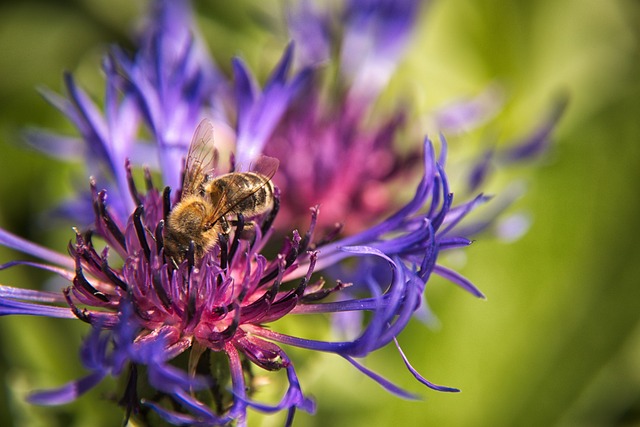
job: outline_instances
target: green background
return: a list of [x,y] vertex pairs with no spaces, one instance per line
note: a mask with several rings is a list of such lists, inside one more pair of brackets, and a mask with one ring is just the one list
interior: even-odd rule
[[[557,141],[548,155],[534,163],[502,172],[489,185],[496,194],[514,179],[527,183],[527,194],[512,206],[514,212],[527,212],[534,220],[528,233],[513,243],[482,235],[462,256],[445,258],[483,290],[489,299],[481,302],[440,279],[428,287],[429,301],[440,322],[436,328],[414,322],[399,338],[415,367],[432,381],[461,388],[461,394],[438,393],[422,387],[411,378],[394,348],[383,349],[366,360],[367,366],[424,397],[423,401],[405,401],[390,395],[338,357],[288,349],[299,370],[304,390],[317,398],[317,415],[297,414],[295,426],[445,425],[449,426],[640,426],[640,255],[639,242],[640,116],[639,56],[640,4],[632,0],[454,0],[433,2],[421,19],[410,48],[384,99],[410,99],[416,125],[446,102],[474,94],[497,82],[505,91],[504,109],[487,127],[451,140],[451,166],[491,133],[505,142],[534,128],[560,90],[570,93],[570,105],[555,133]],[[41,85],[62,92],[62,71],[71,69],[96,97],[103,91],[98,62],[107,45],[116,41],[130,48],[130,35],[144,6],[140,2],[68,1],[64,2],[24,1],[0,5],[0,227],[64,252],[71,235],[70,225],[53,223],[44,213],[88,179],[77,165],[50,160],[24,146],[18,132],[27,125],[73,132],[63,117],[41,99],[34,88]],[[119,426],[120,412],[102,398],[110,397],[108,382],[73,404],[58,408],[36,408],[23,402],[26,393],[36,387],[56,386],[82,374],[77,355],[78,344],[88,328],[80,322],[19,317],[0,319],[0,373],[4,379],[0,395],[0,418],[5,426]],[[286,42],[281,10],[244,1],[197,3],[199,23],[217,61],[228,73],[230,56],[240,53],[262,78]],[[0,284],[28,287],[44,286],[50,276],[24,267],[0,272]],[[281,415],[265,417],[252,415],[250,425],[282,425]],[[22,257],[0,248],[0,263]]]

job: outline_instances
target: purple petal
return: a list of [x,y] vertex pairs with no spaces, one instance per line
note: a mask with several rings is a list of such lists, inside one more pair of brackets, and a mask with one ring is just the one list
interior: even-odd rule
[[289,71],[293,56],[293,43],[289,43],[287,46],[283,55],[273,72],[271,76],[265,85],[265,91],[269,90],[273,87],[280,86],[284,85],[286,81],[287,75]]
[[258,95],[246,67],[238,60],[234,61],[234,72],[236,79],[237,122],[236,163],[241,168],[248,168],[261,153],[265,144],[292,100],[308,82],[313,70],[306,68],[299,72],[287,83],[286,76],[289,69],[293,53],[293,47],[291,43],[286,50],[265,86],[263,93]]
[[69,257],[41,246],[19,237],[0,228],[0,245],[28,254],[40,259],[71,269],[76,268],[73,260]]
[[27,398],[30,403],[41,405],[59,405],[68,403],[73,401],[86,392],[97,385],[106,375],[104,372],[94,372],[86,377],[73,381],[57,389],[38,392],[33,393]]
[[368,99],[375,97],[386,84],[396,68],[399,59],[405,47],[418,15],[418,9],[421,2],[417,0],[351,0],[348,5],[345,18],[345,33],[341,53],[342,72],[353,85],[352,91]]
[[544,152],[549,145],[551,140],[551,135],[568,104],[568,96],[562,95],[544,120],[532,134],[517,142],[509,144],[510,148],[501,154],[501,160],[510,163],[526,160],[528,160]]
[[403,389],[387,380],[383,377],[366,368],[352,358],[348,356],[342,356],[360,371],[379,384],[388,391],[400,397],[413,400],[419,400],[420,397]]
[[28,315],[60,318],[75,319],[76,317],[69,307],[59,307],[35,304],[31,303],[9,300],[4,298],[0,298],[0,316],[9,315]]
[[85,144],[83,140],[78,138],[62,136],[49,132],[36,129],[29,129],[22,134],[28,144],[48,155],[52,157],[67,161],[76,161],[83,158],[85,154]]
[[454,209],[450,209],[446,218],[446,227],[443,229],[438,231],[438,237],[446,234],[450,231],[473,210],[479,205],[486,202],[492,198],[481,194],[480,194],[471,201],[462,205],[458,206]]
[[344,246],[340,249],[345,252],[361,255],[374,255],[382,258],[390,262],[393,262],[385,253],[378,249],[370,246]]
[[226,419],[220,419],[213,414],[208,406],[200,402],[188,392],[177,388],[173,394],[174,397],[191,412],[195,414],[200,420],[206,420],[207,423],[217,425],[228,422]]
[[14,300],[33,301],[44,303],[65,303],[65,298],[61,293],[41,291],[10,287],[11,286],[0,285],[0,298],[5,298]]
[[476,235],[491,226],[501,215],[509,207],[523,194],[526,189],[522,182],[517,181],[509,185],[506,190],[503,190],[500,196],[496,197],[494,202],[491,206],[490,212],[483,214],[480,219],[474,219],[474,221],[466,223],[465,225],[456,227],[456,234],[469,237]]
[[299,48],[301,58],[300,61],[303,65],[311,65],[323,63],[330,58],[331,41],[330,38],[330,18],[314,10],[310,0],[303,0],[297,8],[290,8],[288,15],[288,25],[291,36]]
[[294,408],[299,408],[309,413],[315,413],[315,404],[313,400],[305,397],[303,393],[293,367],[290,363],[287,369],[287,373],[289,381],[289,388],[281,400],[278,404],[272,405],[261,403],[248,399],[242,395],[237,397],[249,406],[260,411],[267,413],[274,413],[285,409]]
[[169,423],[177,426],[190,425],[202,426],[205,425],[211,426],[212,425],[225,425],[233,420],[228,417],[221,419],[216,419],[212,417],[212,419],[204,419],[193,416],[194,415],[180,413],[166,409],[154,402],[142,399],[141,403],[145,406],[149,407],[155,411],[160,417]]
[[503,94],[499,87],[495,86],[490,86],[477,96],[473,98],[466,98],[452,103],[437,110],[435,114],[435,120],[439,130],[450,135],[468,132],[481,125],[494,117],[503,103]]
[[450,238],[443,238],[438,240],[438,246],[440,250],[443,250],[468,246],[472,244],[472,241],[466,238],[462,237],[452,237]]
[[[75,273],[69,270],[45,264],[38,263],[26,261],[12,261],[7,263],[0,265],[0,270],[2,270],[13,267],[18,265],[22,265],[29,266],[43,270],[55,273],[67,280],[72,282]],[[61,298],[61,301],[64,301],[60,294],[56,294]]]
[[474,192],[483,184],[491,169],[492,163],[493,158],[495,153],[493,149],[488,149],[481,158],[472,169],[468,179],[469,192]]
[[458,273],[454,271],[439,265],[435,265],[433,272],[459,286],[473,295],[479,298],[486,299],[485,295],[474,285],[467,279]]
[[416,371],[410,363],[407,358],[405,354],[402,350],[397,340],[394,337],[394,342],[405,364],[414,377],[420,382],[428,387],[438,391],[447,392],[459,392],[459,389],[450,387],[437,385],[427,380]]
[[[402,263],[400,259],[396,258],[396,265],[400,267],[395,274],[396,276],[393,292],[397,295],[394,310],[388,308],[386,313],[387,321],[387,327],[383,334],[377,338],[377,346],[387,345],[391,339],[401,333],[408,324],[412,316],[421,303],[423,293],[425,288],[425,284],[419,276],[411,269]],[[389,307],[393,306],[390,303]]]
[[238,112],[237,124],[238,129],[246,127],[245,121],[249,118],[246,117],[251,109],[255,99],[257,90],[256,85],[251,76],[248,69],[240,58],[234,58],[232,62],[235,86],[236,108],[237,114]]
[[157,362],[148,362],[147,364],[149,371],[149,381],[156,389],[168,392],[172,392],[178,389],[191,389],[189,388],[200,389],[206,387],[207,381],[201,377],[193,377],[183,370],[167,364],[162,364],[156,361]]
[[[291,311],[291,313],[300,314],[335,313],[353,311],[371,311],[381,307],[381,302],[379,298],[359,298],[327,303],[315,304],[309,304],[299,305]],[[382,296],[383,301],[389,296]]]
[[102,328],[103,325],[98,321],[93,327],[89,335],[83,343],[80,352],[80,359],[84,367],[91,371],[108,373],[110,369],[109,363],[110,359],[107,354],[109,345],[112,339],[112,334],[108,332],[103,333]]
[[110,170],[114,172],[122,165],[114,164],[110,151],[110,147],[108,141],[108,134],[107,125],[97,106],[93,103],[85,92],[76,85],[71,74],[66,73],[64,77],[68,92],[72,102],[78,114],[76,117],[75,124],[89,146],[93,154],[98,155]]
[[339,353],[347,351],[348,349],[352,347],[352,342],[348,341],[344,342],[329,342],[300,338],[276,332],[268,329],[260,328],[250,325],[244,325],[243,328],[252,333],[259,336],[270,339],[274,341],[302,348],[320,351]]

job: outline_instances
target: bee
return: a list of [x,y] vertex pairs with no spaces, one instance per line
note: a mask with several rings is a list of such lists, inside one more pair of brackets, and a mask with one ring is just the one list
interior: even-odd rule
[[186,258],[192,244],[195,261],[201,259],[218,241],[220,234],[229,234],[233,221],[226,218],[233,215],[245,223],[243,235],[254,231],[255,224],[251,219],[271,212],[277,207],[274,186],[271,180],[278,167],[278,160],[270,157],[261,156],[249,172],[232,172],[213,178],[211,173],[217,160],[217,151],[212,147],[213,129],[211,122],[205,119],[200,123],[195,132],[186,158],[181,196],[179,202],[169,211],[164,231],[164,246],[166,256],[177,265]]

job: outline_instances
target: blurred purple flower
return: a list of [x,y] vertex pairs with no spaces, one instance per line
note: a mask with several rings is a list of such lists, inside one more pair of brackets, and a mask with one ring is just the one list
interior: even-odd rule
[[[413,0],[396,2],[383,0],[373,1],[349,1],[342,11],[331,10],[319,11],[307,0],[289,11],[290,32],[301,53],[302,63],[318,65],[312,78],[307,79],[305,87],[294,100],[264,148],[264,152],[281,160],[281,168],[276,180],[282,188],[283,200],[280,221],[276,226],[291,224],[301,225],[309,206],[318,203],[324,212],[319,224],[322,229],[332,229],[337,222],[344,225],[346,235],[366,228],[382,215],[390,214],[394,205],[393,186],[417,175],[419,153],[417,149],[405,156],[398,155],[394,146],[396,136],[405,123],[405,113],[401,108],[372,126],[368,124],[373,104],[397,65],[418,13],[421,1]],[[331,61],[331,52],[339,52],[340,78],[326,79],[324,63]],[[328,80],[334,87],[326,94],[324,86]]]
[[[419,174],[419,146],[402,144],[402,139],[412,138],[406,107],[399,103],[384,114],[374,112],[378,98],[400,61],[421,10],[428,2],[416,0],[389,1],[383,0],[353,0],[345,3],[344,10],[328,7],[322,11],[307,0],[289,11],[290,33],[301,53],[303,65],[316,64],[313,77],[306,80],[304,89],[294,99],[264,148],[264,153],[282,160],[276,179],[282,190],[282,210],[275,228],[285,230],[292,224],[304,226],[309,205],[318,204],[324,212],[317,225],[324,231],[342,227],[341,235],[349,235],[372,226],[380,216],[389,214],[404,202],[401,190]],[[560,101],[551,115],[540,122],[532,133],[499,150],[493,147],[471,160],[467,175],[469,193],[478,191],[494,169],[495,164],[507,165],[517,160],[529,160],[546,149],[564,102]],[[503,95],[497,86],[492,85],[477,96],[448,104],[433,113],[432,124],[441,131],[454,134],[464,132],[482,124],[495,115],[501,104]],[[324,65],[333,61],[339,66],[339,74],[331,67]]]
[[341,70],[344,77],[351,85],[351,90],[355,96],[375,99],[380,91],[386,86],[397,66],[419,15],[421,5],[428,2],[419,0],[349,0],[346,5],[344,19],[344,35],[340,58]]
[[305,68],[287,83],[287,76],[293,56],[293,45],[289,45],[286,50],[280,62],[267,83],[262,94],[257,93],[256,84],[252,79],[246,66],[237,58],[233,61],[236,92],[237,123],[236,125],[237,131],[236,148],[238,164],[247,167],[263,152],[264,146],[275,127],[293,99],[305,85],[311,74],[311,68]]

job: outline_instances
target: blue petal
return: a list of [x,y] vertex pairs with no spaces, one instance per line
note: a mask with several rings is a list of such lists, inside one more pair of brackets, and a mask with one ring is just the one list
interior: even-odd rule
[[[13,300],[34,301],[42,303],[64,303],[65,299],[61,293],[42,291],[18,288],[2,285],[0,285],[0,298],[5,298]],[[0,266],[1,270],[5,266]],[[25,262],[26,265],[32,264]]]
[[165,409],[160,405],[148,400],[142,400],[142,404],[153,409],[161,417],[166,421],[171,424],[178,426],[186,425],[207,426],[219,425],[221,426],[226,425],[232,421],[232,418],[228,417],[222,418],[221,419],[215,418],[202,419],[189,414],[185,414]]
[[530,159],[544,152],[549,145],[551,140],[551,135],[567,106],[568,102],[568,96],[562,94],[544,120],[532,134],[521,140],[515,143],[509,144],[510,148],[501,154],[501,160],[511,163]]
[[397,340],[398,339],[394,339],[395,344],[405,364],[414,377],[420,382],[428,387],[438,391],[445,392],[459,392],[460,390],[452,387],[444,386],[437,385],[427,380],[415,370],[408,360],[406,356],[402,350]]
[[162,364],[158,362],[153,363],[148,363],[149,377],[149,383],[159,390],[171,393],[179,389],[201,389],[207,387],[207,381],[202,377],[192,377],[185,371],[167,364]]
[[387,83],[395,69],[401,54],[405,47],[418,15],[419,0],[351,0],[348,4],[345,16],[345,33],[343,43],[340,50],[342,71],[348,79],[353,82],[356,91],[359,95],[369,98],[376,96]]
[[76,317],[68,307],[60,307],[36,304],[11,300],[3,298],[0,298],[0,316],[9,315],[28,315],[60,318],[75,319]]
[[27,399],[31,403],[41,405],[59,405],[68,403],[73,401],[86,392],[97,385],[105,376],[105,372],[94,372],[89,375],[78,380],[69,383],[57,389],[32,393]]
[[72,269],[75,269],[74,261],[69,257],[46,248],[19,237],[5,230],[0,228],[0,245],[31,255],[42,260],[50,262],[54,264]]
[[312,69],[306,68],[296,74],[290,82],[286,82],[286,75],[289,69],[293,53],[293,46],[291,43],[286,50],[265,86],[263,93],[259,96],[247,69],[239,59],[233,62],[236,81],[237,122],[236,159],[236,165],[241,168],[247,168],[262,152],[265,144],[292,100],[308,82],[312,74]]
[[83,136],[93,154],[98,156],[111,171],[115,174],[117,168],[122,166],[114,163],[111,154],[111,149],[108,140],[108,136],[107,126],[101,114],[96,106],[90,99],[86,93],[76,85],[71,74],[65,73],[64,78],[71,100],[77,112],[74,123]]
[[256,96],[256,85],[242,60],[238,58],[234,58],[232,61],[233,72],[234,76],[237,118],[237,128],[241,129],[247,126],[245,123],[248,117]]
[[450,231],[463,219],[473,210],[479,205],[491,199],[492,198],[480,194],[471,201],[462,205],[458,206],[454,209],[449,210],[448,214],[446,218],[446,227],[443,229],[438,231],[438,236],[444,235]]
[[439,265],[434,267],[434,273],[435,273],[459,286],[473,295],[479,298],[486,299],[485,295],[472,283],[467,279],[458,273],[454,271]]
[[289,8],[288,21],[289,32],[299,48],[302,57],[302,63],[306,65],[320,64],[330,59],[331,40],[330,39],[330,18],[317,12],[312,9],[312,3],[308,0],[303,0],[297,9]]
[[342,356],[360,371],[375,381],[388,391],[400,397],[413,400],[419,400],[420,397],[403,389],[387,380],[381,376],[370,370],[366,368],[352,358],[348,356]]
[[206,420],[207,423],[219,425],[229,421],[226,419],[221,419],[215,416],[209,407],[200,402],[194,397],[184,390],[178,389],[172,395],[188,410],[197,416],[200,420]]
[[286,82],[286,78],[292,61],[293,55],[293,43],[289,43],[287,46],[283,55],[273,72],[271,76],[265,85],[265,92],[269,90],[273,87],[283,86]]
[[46,131],[35,129],[30,129],[23,132],[23,136],[29,145],[52,157],[68,161],[76,161],[82,159],[85,153],[85,144],[82,139],[73,137],[62,136]]

